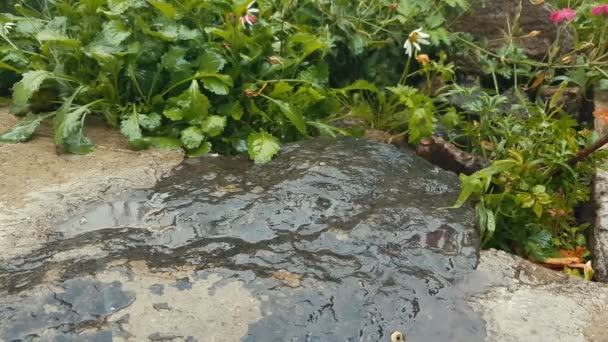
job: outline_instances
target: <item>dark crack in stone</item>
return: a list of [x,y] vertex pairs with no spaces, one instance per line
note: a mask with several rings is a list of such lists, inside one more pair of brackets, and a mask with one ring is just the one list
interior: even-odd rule
[[[21,340],[58,332],[72,339],[90,340],[86,334],[109,334],[111,340],[123,335],[135,340],[264,341],[384,341],[394,331],[404,332],[410,341],[483,341],[485,334],[484,322],[465,305],[461,293],[452,286],[477,266],[478,254],[472,211],[443,209],[453,204],[459,189],[457,177],[436,167],[410,153],[388,146],[354,139],[332,140],[317,139],[289,145],[273,162],[256,166],[242,158],[207,157],[187,160],[153,189],[134,191],[112,202],[95,204],[60,227],[61,234],[42,249],[0,265],[0,335],[5,341]],[[50,311],[39,308],[45,304],[54,306]],[[143,328],[147,319],[152,327]]]

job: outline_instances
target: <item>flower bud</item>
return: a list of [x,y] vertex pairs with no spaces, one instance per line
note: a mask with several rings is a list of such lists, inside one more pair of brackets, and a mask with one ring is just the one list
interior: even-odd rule
[[417,56],[416,57],[417,62],[423,65],[425,65],[429,63],[430,61],[430,59],[428,55],[426,54],[421,54]]

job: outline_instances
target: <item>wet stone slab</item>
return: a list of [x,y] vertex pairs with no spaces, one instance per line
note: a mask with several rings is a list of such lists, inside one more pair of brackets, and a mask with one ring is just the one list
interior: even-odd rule
[[482,319],[465,304],[464,294],[456,286],[478,263],[477,239],[471,210],[442,210],[453,203],[458,193],[457,177],[441,170],[407,152],[388,146],[352,139],[334,141],[312,140],[290,145],[273,162],[256,166],[241,158],[208,157],[187,160],[153,189],[135,191],[112,202],[95,204],[58,227],[56,236],[44,248],[0,264],[0,340],[12,341],[384,341],[394,331],[405,332],[409,341],[482,341],[486,335]]

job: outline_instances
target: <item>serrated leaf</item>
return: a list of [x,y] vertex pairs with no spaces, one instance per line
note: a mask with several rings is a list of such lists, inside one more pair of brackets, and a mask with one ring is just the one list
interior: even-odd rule
[[151,112],[153,113],[144,114],[140,114],[139,117],[139,126],[148,131],[152,131],[157,129],[161,127],[162,121],[162,117],[159,113]]
[[15,143],[24,142],[30,139],[43,120],[49,116],[30,115],[22,120],[11,128],[0,135],[0,143]]
[[187,157],[199,157],[205,155],[211,151],[212,145],[209,141],[204,141],[198,148],[191,150],[187,151],[186,154]]
[[259,131],[261,132],[251,133],[247,140],[247,148],[249,156],[257,163],[265,163],[271,160],[274,155],[280,150],[280,146],[279,142],[275,137],[268,133],[264,131]]
[[56,146],[61,147],[66,152],[78,154],[85,154],[94,151],[94,146],[91,140],[84,135],[84,129],[83,124],[84,118],[90,111],[89,107],[96,103],[100,102],[100,100],[92,102],[86,105],[73,107],[73,100],[82,88],[80,88],[69,98],[62,105],[56,112],[54,119],[54,137]]
[[203,131],[206,135],[210,137],[214,137],[220,135],[226,127],[227,121],[226,117],[214,115],[210,115],[203,122],[201,126]]
[[31,98],[40,88],[44,81],[53,77],[52,73],[42,70],[35,71],[29,71],[23,74],[22,79],[13,86],[13,100],[11,104],[11,113],[20,113],[26,108]]
[[181,134],[180,139],[186,149],[195,149],[199,147],[205,138],[202,130],[198,127],[190,126],[182,131]]

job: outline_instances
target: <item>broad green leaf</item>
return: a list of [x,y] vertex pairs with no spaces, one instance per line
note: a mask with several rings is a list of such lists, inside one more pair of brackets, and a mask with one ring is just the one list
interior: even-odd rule
[[537,218],[539,218],[541,217],[543,212],[543,208],[541,204],[538,202],[536,202],[532,207],[534,213],[536,214]]
[[103,27],[101,34],[100,41],[108,45],[116,47],[123,43],[126,39],[130,37],[132,32],[130,28],[122,21],[118,20],[112,20],[104,22]]
[[163,115],[173,121],[175,121],[182,120],[184,116],[182,109],[178,108],[170,108],[163,111]]
[[178,14],[177,10],[172,4],[162,1],[148,0],[148,4],[149,3],[163,13],[163,15],[170,19],[175,19],[179,16],[176,14]]
[[282,81],[274,83],[273,89],[269,96],[276,99],[281,98],[289,98],[289,96],[293,94],[292,93],[294,89],[294,87],[287,82]]
[[190,126],[182,131],[180,140],[185,148],[190,150],[198,148],[201,144],[205,138],[202,130],[198,127]]
[[40,115],[30,115],[25,118],[7,131],[1,134],[0,135],[0,143],[15,143],[24,142],[29,140],[40,124],[48,115],[44,116]]
[[203,73],[216,73],[222,70],[224,66],[225,66],[227,62],[223,56],[219,53],[209,49],[210,50],[205,50],[199,58],[199,71]]
[[293,46],[297,45],[302,49],[298,55],[301,61],[305,60],[309,55],[316,51],[324,49],[328,47],[328,43],[321,39],[321,35],[317,36],[310,33],[301,32],[291,35],[288,40],[288,45]]
[[183,107],[184,116],[184,120],[186,120],[190,123],[199,123],[208,115],[209,101],[205,95],[201,93],[198,82],[193,79],[189,88],[179,96],[179,100],[178,104]]
[[179,46],[172,46],[162,57],[161,64],[165,70],[172,72],[188,71],[192,68],[192,64],[186,58],[186,54],[189,49]]
[[205,155],[211,151],[212,145],[209,141],[205,141],[197,148],[192,150],[188,150],[186,153],[187,158],[188,157],[199,157]]
[[48,29],[45,29],[37,34],[36,37],[39,41],[49,41],[58,43],[63,46],[68,47],[75,48],[80,47],[81,43],[76,39],[72,39],[60,32]]
[[280,146],[279,142],[275,137],[268,133],[264,131],[259,131],[261,132],[251,133],[247,140],[247,148],[249,156],[257,163],[265,163],[271,160],[274,155],[280,150]]
[[43,70],[29,71],[24,74],[22,79],[13,86],[13,100],[11,104],[11,112],[17,114],[26,109],[29,102],[33,95],[38,91],[45,80],[53,78],[52,73]]
[[226,127],[227,121],[226,117],[222,116],[212,115],[206,118],[203,122],[201,126],[203,131],[206,135],[210,137],[214,137],[220,135]]
[[199,72],[196,77],[203,83],[203,87],[208,90],[218,95],[227,95],[233,85],[232,79],[230,76],[217,73]]

